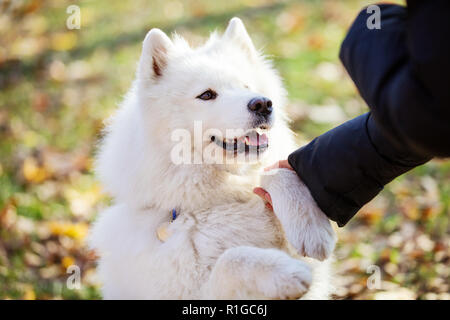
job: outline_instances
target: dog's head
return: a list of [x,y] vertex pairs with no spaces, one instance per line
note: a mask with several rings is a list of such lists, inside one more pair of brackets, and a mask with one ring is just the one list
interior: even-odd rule
[[[258,169],[260,165],[287,157],[292,136],[285,123],[283,109],[285,94],[280,78],[269,62],[255,48],[241,20],[233,18],[224,34],[220,36],[214,33],[205,44],[197,48],[191,48],[181,37],[175,36],[171,39],[158,29],[151,30],[145,38],[134,84],[118,113],[111,119],[97,159],[97,173],[108,191],[121,201],[143,205],[150,203],[177,203],[176,197],[186,181],[196,183],[192,175],[192,169],[203,172],[204,167],[177,164],[219,164],[208,168],[205,172],[213,172],[217,169],[232,173],[250,173],[249,168]],[[168,174],[179,174],[173,179],[167,179]],[[161,179],[165,179],[164,187],[157,185]],[[248,178],[257,176],[248,174]]]
[[279,76],[268,61],[256,50],[240,18],[232,18],[223,36],[213,35],[202,47],[192,48],[181,37],[175,36],[173,41],[158,29],[152,29],[147,35],[143,44],[143,50],[137,71],[138,94],[140,104],[145,110],[144,116],[152,120],[152,125],[166,144],[172,137],[172,146],[177,143],[176,130],[186,130],[192,137],[189,142],[200,139],[201,143],[201,150],[191,150],[195,152],[202,152],[202,160],[210,161],[220,153],[227,158],[252,154],[260,156],[267,150],[270,144],[270,132],[277,120],[284,102],[284,92]]

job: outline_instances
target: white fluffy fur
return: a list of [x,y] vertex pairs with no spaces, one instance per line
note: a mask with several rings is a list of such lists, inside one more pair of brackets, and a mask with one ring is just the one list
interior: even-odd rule
[[[268,61],[256,51],[241,21],[234,17],[223,36],[212,35],[208,42],[201,47],[193,49],[179,36],[171,40],[161,30],[153,29],[146,36],[135,82],[118,112],[109,124],[97,161],[97,172],[105,188],[114,198],[115,204],[100,214],[91,235],[91,246],[97,250],[100,256],[98,272],[103,282],[103,298],[170,299],[275,298],[327,298],[330,288],[329,260],[322,261],[298,256],[305,254],[323,260],[329,256],[334,246],[335,238],[329,223],[295,173],[283,169],[266,176],[260,181],[260,167],[286,157],[294,148],[283,111],[285,95],[281,80]],[[269,133],[269,148],[262,163],[225,165],[213,164],[194,164],[176,165],[171,162],[170,153],[175,143],[170,140],[173,129],[184,128],[193,131],[193,121],[202,120],[204,129],[217,128],[224,131],[230,128],[249,128],[252,116],[247,108],[248,100],[258,95],[269,97],[273,101],[275,121]],[[164,243],[155,236],[158,226],[170,220],[171,208],[178,208],[179,217],[169,226],[170,238]],[[251,190],[260,184],[271,193],[277,218]],[[210,87],[218,93],[218,98],[213,101],[204,101],[194,98]],[[204,147],[211,142],[204,141]]]

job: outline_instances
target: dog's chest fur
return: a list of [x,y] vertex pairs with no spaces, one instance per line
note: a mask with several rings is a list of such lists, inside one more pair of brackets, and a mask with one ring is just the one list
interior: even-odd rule
[[222,254],[228,248],[245,245],[248,246],[255,246],[263,248],[282,248],[286,245],[277,219],[273,213],[265,208],[262,201],[258,198],[254,196],[247,202],[240,202],[218,205],[214,207],[194,212],[182,212],[177,220],[169,227],[174,234],[181,234],[189,240],[192,246],[194,253],[198,251],[202,252],[202,256],[196,256],[197,263],[202,264],[212,265],[221,253]]
[[[106,266],[101,273],[110,279],[116,279],[114,284],[104,283],[106,293],[109,285],[122,288],[113,292],[121,292],[120,297],[143,299],[159,298],[174,299],[180,298],[189,299],[201,298],[203,285],[210,274],[211,270],[218,258],[226,249],[238,246],[253,246],[263,248],[277,248],[288,251],[278,220],[272,212],[266,209],[262,201],[253,195],[247,201],[233,202],[194,211],[180,210],[179,217],[168,226],[168,232],[172,235],[163,243],[156,237],[156,230],[161,224],[170,220],[169,212],[147,210],[140,212],[125,212],[131,209],[124,206],[111,207],[108,212],[104,212],[95,226],[102,229],[96,234],[103,234],[104,241],[99,242],[100,239],[93,239],[101,254],[101,265]],[[121,217],[130,213],[135,218],[124,221]],[[104,298],[117,298],[111,295]],[[173,292],[177,292],[177,296],[173,296]],[[132,293],[128,288],[133,288]],[[159,288],[156,292],[153,288]]]

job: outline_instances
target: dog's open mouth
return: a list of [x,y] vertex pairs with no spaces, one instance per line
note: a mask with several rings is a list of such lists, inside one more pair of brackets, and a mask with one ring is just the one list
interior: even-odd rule
[[240,153],[254,153],[259,154],[267,150],[268,146],[268,138],[263,129],[258,128],[256,129],[252,129],[248,131],[242,136],[230,139],[221,139],[215,136],[211,136],[211,141],[221,147],[225,150],[229,152]]

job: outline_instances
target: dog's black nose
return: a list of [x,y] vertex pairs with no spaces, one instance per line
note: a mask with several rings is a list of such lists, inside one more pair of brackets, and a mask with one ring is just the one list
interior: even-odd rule
[[250,111],[266,117],[269,116],[272,112],[272,101],[264,97],[256,97],[252,99],[248,102],[248,107]]

